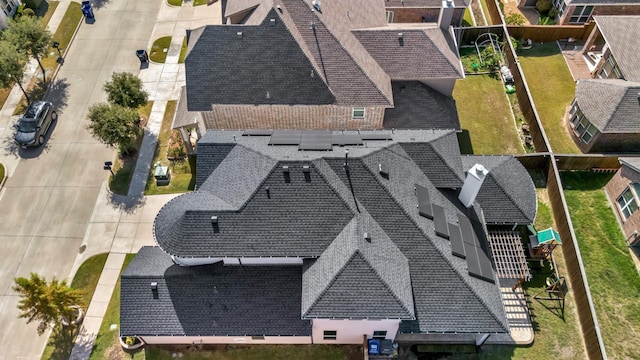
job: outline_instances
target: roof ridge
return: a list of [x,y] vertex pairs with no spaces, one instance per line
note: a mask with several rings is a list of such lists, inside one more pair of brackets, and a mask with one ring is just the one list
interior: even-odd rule
[[630,91],[633,91],[633,86],[627,86],[622,95],[617,99],[617,103],[612,114],[611,118],[606,122],[604,127],[601,132],[606,132],[612,123],[611,119],[614,119],[623,104],[623,101]]
[[[341,194],[337,191],[329,180],[321,170],[320,172],[320,168],[316,166],[315,162],[322,162],[327,165],[328,170],[331,170],[338,180],[340,180],[338,175],[331,168],[326,162],[325,158],[320,158],[310,162],[317,171],[320,176],[323,180],[336,195],[337,197],[341,199],[344,203],[352,212],[354,216],[358,215],[353,210],[358,210],[353,208],[355,204],[352,205],[350,202],[343,198]],[[340,181],[341,184],[346,188],[346,184]],[[350,192],[350,191],[347,187],[347,191]],[[357,205],[359,206],[363,204]],[[357,197],[356,200],[357,202]]]
[[[361,252],[358,246],[355,250],[356,253],[360,253],[361,257],[366,264],[373,270],[376,275],[384,285],[384,286],[389,292],[397,302],[398,302],[411,318],[415,320],[416,318],[415,314],[411,316],[411,312],[399,298],[379,273],[374,265],[369,262],[365,255]],[[371,219],[375,222],[375,220]]]
[[[425,36],[430,43],[437,49],[438,49],[438,53],[444,57],[449,65],[451,66],[458,75],[462,76],[465,74],[461,74],[460,70],[442,50],[440,46],[435,43],[428,32],[433,31],[441,30],[439,27],[437,28],[425,28],[420,31],[425,34]],[[446,37],[443,35],[444,40],[448,48],[450,45],[448,42]],[[455,54],[458,56],[458,60],[461,61],[459,58],[459,54]],[[444,29],[440,32],[444,34]]]
[[492,310],[482,298],[476,292],[473,288],[453,265],[449,259],[445,255],[438,247],[434,245],[432,240],[423,230],[417,223],[413,217],[409,215],[405,209],[397,200],[387,189],[378,178],[371,171],[363,162],[364,167],[389,195],[402,211],[413,225],[429,240],[432,244],[434,249],[440,253],[441,257],[447,264],[455,274],[470,291],[480,302],[487,310],[492,316],[503,328],[503,329],[508,330],[508,328],[505,328],[498,317],[494,314]]
[[[523,217],[527,219],[527,216],[525,212],[522,208],[519,203],[515,201],[511,195],[505,191],[504,192],[504,188],[501,183],[500,184],[497,180],[489,170],[489,175],[497,185],[500,185],[498,187],[501,193],[503,193],[518,210]],[[537,204],[536,202],[536,206],[537,208]]]

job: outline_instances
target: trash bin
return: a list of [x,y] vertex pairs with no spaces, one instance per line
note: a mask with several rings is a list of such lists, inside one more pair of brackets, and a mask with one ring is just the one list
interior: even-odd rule
[[154,178],[155,176],[157,186],[164,186],[169,185],[171,177],[171,173],[167,166],[162,166],[158,164],[157,163],[155,167]]
[[368,353],[371,355],[379,355],[380,353],[380,340],[378,339],[369,339],[368,342]]
[[94,16],[93,11],[91,6],[90,1],[82,1],[82,6],[81,8],[83,15],[89,19],[94,19]]
[[145,63],[149,61],[149,59],[147,51],[143,49],[138,49],[140,50],[136,50],[136,55],[139,59],[141,63]]

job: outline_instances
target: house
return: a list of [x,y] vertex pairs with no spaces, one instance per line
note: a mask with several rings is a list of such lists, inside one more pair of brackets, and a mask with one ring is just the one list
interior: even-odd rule
[[[409,23],[432,22],[437,22],[442,6],[442,0],[386,0],[385,5],[387,20],[390,23]],[[452,18],[451,25],[456,26],[461,26],[465,10],[469,7],[470,1],[458,1],[455,5],[455,10]]]
[[[558,10],[558,25],[571,25],[584,24],[592,20],[596,16],[621,15],[640,15],[640,1],[634,0],[601,0],[597,1],[591,0],[553,0],[554,8]],[[536,0],[527,0],[525,1],[520,1],[519,6],[535,6]]]
[[615,174],[605,187],[605,191],[612,204],[617,217],[628,244],[632,245],[636,244],[640,244],[640,211],[637,210],[640,203],[640,158],[622,157],[619,160],[621,167]]
[[[345,2],[285,0],[264,0],[260,1],[229,1],[224,11],[227,24],[202,27],[188,31],[188,48],[185,62],[186,86],[180,99],[184,112],[178,112],[175,127],[192,127],[197,124],[201,133],[213,129],[378,129],[385,127],[459,129],[459,121],[451,95],[456,79],[463,78],[464,74],[450,24],[458,9],[451,0],[440,7],[438,23],[389,24],[385,15],[385,0],[356,0]],[[398,119],[411,118],[414,122],[405,126]],[[387,111],[391,109],[395,110],[387,119]]]
[[15,14],[21,2],[17,0],[0,0],[0,29],[5,28],[7,24],[8,19],[11,19]]
[[576,95],[567,117],[567,125],[575,142],[583,152],[637,152],[640,147],[640,123],[637,115],[640,110],[639,96],[640,86],[640,64],[636,55],[640,49],[640,16],[594,16],[596,26],[587,40],[582,54],[591,71],[593,79],[580,79],[576,86]]
[[143,247],[121,276],[121,336],[139,336],[147,343],[176,344],[240,343],[245,344],[362,344],[364,338],[384,338],[406,343],[474,343],[485,334],[493,343],[513,343],[502,299],[498,269],[487,238],[492,229],[532,224],[537,208],[535,187],[525,168],[511,156],[461,156],[454,130],[336,131],[288,131],[252,130],[248,131],[208,131],[198,142],[196,191],[175,197],[160,210],[152,226],[157,247]]

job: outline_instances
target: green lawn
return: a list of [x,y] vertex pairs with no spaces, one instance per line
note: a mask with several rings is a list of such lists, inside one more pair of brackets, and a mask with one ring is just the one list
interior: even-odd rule
[[[59,26],[53,36],[53,40],[60,43],[59,47],[63,55],[68,48],[74,34],[82,19],[81,5],[77,2],[71,2]],[[57,50],[52,47],[50,47],[47,53],[51,55],[42,60],[43,65],[49,74],[48,76],[54,75],[51,73],[58,65],[57,61],[58,55]]]
[[462,80],[457,80],[453,92],[453,96],[456,101],[461,127],[470,138],[470,144],[463,139],[461,146],[463,152],[477,154],[515,154],[524,152],[515,125],[503,84],[495,75],[470,75]]
[[581,153],[569,134],[564,119],[565,111],[575,96],[575,83],[555,41],[543,44],[535,43],[532,49],[518,51],[518,56],[532,96],[539,115],[552,149],[555,153]]
[[167,0],[169,5],[176,6],[181,6],[182,4],[182,0]]
[[[136,152],[128,156],[120,156],[120,154],[116,155],[112,169],[115,174],[115,176],[110,177],[109,186],[111,191],[117,194],[124,195],[128,195],[129,186],[136,166],[137,159],[137,151],[141,146],[143,139],[143,135],[140,135],[136,141],[135,148],[136,148]],[[153,102],[149,101],[145,106],[137,109],[141,116],[148,120],[152,108]]]
[[187,47],[187,40],[186,35],[183,39],[183,41],[179,57],[178,62],[179,63],[184,63],[186,55]]
[[172,37],[170,36],[165,36],[155,40],[151,48],[149,55],[150,60],[157,63],[164,63],[170,46]]
[[[105,253],[96,255],[88,259],[80,266],[75,275],[70,286],[75,289],[79,289],[83,290],[83,294],[82,299],[79,305],[86,311],[92,298],[100,276],[109,253]],[[73,347],[74,333],[63,331],[61,327],[57,326],[50,337],[42,356],[42,360],[67,360]]]
[[172,174],[170,184],[166,186],[157,186],[153,174],[154,169],[152,168],[147,183],[145,194],[149,195],[173,193],[181,193],[194,190],[195,186],[195,157],[190,157],[186,160],[167,160],[167,153],[168,141],[172,131],[171,127],[174,114],[176,110],[177,101],[169,101],[165,111],[163,121],[158,139],[158,143],[152,164],[160,163],[170,168]]
[[607,174],[596,174],[588,172],[562,172],[562,177],[565,194],[581,253],[596,312],[608,357],[612,359],[637,359],[640,352],[640,286],[640,277],[634,265],[623,235],[620,230],[615,216],[606,197],[603,187],[612,176]]
[[0,181],[1,183],[4,178],[5,174],[5,170],[4,165],[0,163]]
[[[275,360],[295,359],[316,360],[349,360],[362,359],[362,349],[357,346],[321,345],[270,345],[248,346],[227,345],[216,351],[184,352],[182,358],[190,360]],[[174,359],[175,350],[169,350],[156,347],[150,347],[146,350],[146,355],[148,359],[161,360],[170,360]]]
[[[91,354],[90,359],[100,360],[105,359],[125,359],[145,359],[144,352],[140,351],[127,354],[122,348],[118,340],[120,319],[120,279],[118,278],[109,304],[106,311]],[[135,256],[135,254],[127,254],[121,271],[125,269]],[[116,324],[116,330],[111,330],[111,324]],[[150,359],[154,359],[152,356]]]
[[463,18],[462,25],[464,27],[469,27],[473,26],[473,15],[470,7],[468,7],[465,11]]

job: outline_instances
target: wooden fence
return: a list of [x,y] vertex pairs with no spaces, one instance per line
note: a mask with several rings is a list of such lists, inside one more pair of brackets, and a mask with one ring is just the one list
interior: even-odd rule
[[568,25],[556,26],[534,25],[521,25],[523,26],[508,25],[507,28],[508,34],[516,39],[530,39],[536,42],[544,42],[555,41],[561,39],[566,39],[570,38],[579,39],[587,39],[591,33],[596,22],[590,22],[583,25]]
[[621,167],[617,156],[613,155],[589,154],[574,154],[572,155],[555,155],[557,166],[559,170],[581,170],[585,171],[600,170],[616,170]]
[[499,6],[497,2],[497,0],[489,0],[485,1],[485,2],[487,6],[486,10],[489,14],[490,19],[492,24],[499,25],[504,24],[505,22],[502,14],[499,10]]
[[562,188],[559,171],[554,157],[552,154],[547,179],[547,191],[552,208],[555,222],[562,241],[562,250],[568,273],[569,282],[574,296],[578,318],[589,359],[606,359],[606,354],[595,311],[579,249]]

